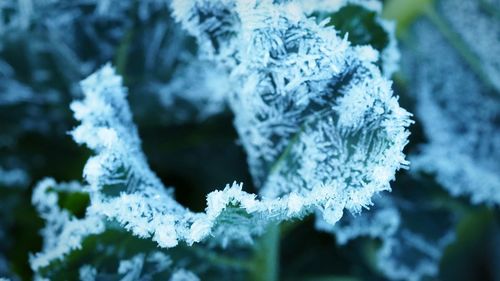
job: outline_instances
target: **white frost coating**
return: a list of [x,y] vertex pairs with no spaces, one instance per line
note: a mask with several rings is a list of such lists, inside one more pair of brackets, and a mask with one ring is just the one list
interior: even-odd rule
[[[177,236],[174,230],[178,219],[189,219],[188,211],[181,206],[171,198],[170,193],[150,170],[140,147],[140,141],[125,97],[126,92],[121,83],[121,78],[115,74],[114,69],[107,65],[81,83],[85,96],[84,100],[80,102],[73,102],[71,105],[75,118],[81,121],[81,125],[73,130],[72,135],[76,142],[85,144],[97,153],[89,160],[84,169],[84,176],[90,187],[92,204],[89,208],[89,213],[101,213],[119,221],[129,230],[140,237],[153,237],[162,247],[171,247],[177,245]],[[110,188],[117,187],[119,195],[115,197],[109,197],[104,194],[104,187]],[[110,143],[109,135],[113,135],[114,142]],[[103,134],[96,134],[96,132],[108,132]],[[174,215],[174,219],[168,218]]]
[[66,254],[73,250],[81,248],[82,239],[92,234],[98,234],[104,232],[104,223],[101,217],[95,216],[88,216],[82,219],[78,219],[72,215],[66,210],[59,208],[57,191],[67,191],[69,192],[82,191],[82,186],[75,182],[64,184],[58,184],[52,179],[45,179],[38,183],[34,190],[32,198],[32,202],[39,214],[46,222],[45,227],[40,231],[43,238],[44,244],[41,252],[34,255],[30,256],[30,263],[31,267],[35,272],[40,268],[44,267],[54,260],[58,259],[62,260]]
[[[436,180],[455,196],[468,195],[473,203],[481,203],[500,204],[500,133],[498,129],[500,117],[500,101],[498,93],[483,84],[445,39],[428,22],[421,22],[416,28],[415,32],[418,39],[418,53],[413,59],[410,75],[414,80],[414,87],[412,92],[415,96],[417,101],[417,112],[429,142],[423,146],[420,154],[411,156],[415,171],[422,171],[436,175]],[[448,73],[444,77],[441,73]],[[435,57],[441,58],[438,62]]]

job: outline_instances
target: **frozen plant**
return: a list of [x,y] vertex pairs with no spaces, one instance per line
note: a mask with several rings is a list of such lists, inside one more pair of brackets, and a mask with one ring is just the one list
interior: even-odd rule
[[[178,17],[185,16],[184,25],[199,39],[201,59],[220,64],[232,87],[223,95],[235,115],[235,125],[248,156],[248,162],[256,184],[262,190],[260,195],[244,192],[241,184],[234,183],[207,195],[207,207],[204,213],[193,213],[174,200],[172,190],[165,187],[150,169],[141,148],[141,142],[132,118],[121,79],[109,64],[81,82],[84,98],[71,104],[75,118],[82,123],[71,132],[75,141],[88,147],[95,152],[83,169],[90,200],[85,219],[74,221],[84,224],[86,219],[116,221],[136,236],[153,239],[161,247],[171,248],[184,241],[190,244],[207,240],[226,246],[232,242],[251,243],[255,236],[263,233],[270,225],[316,213],[332,226],[341,218],[345,208],[355,214],[372,204],[371,197],[378,192],[387,190],[396,170],[407,165],[402,152],[408,137],[409,114],[399,106],[388,81],[375,64],[380,54],[369,46],[351,46],[346,38],[339,37],[333,27],[305,15],[295,3],[275,4],[271,2],[229,1],[212,2],[194,1],[174,4],[174,12]],[[37,269],[70,251],[81,241],[77,237],[74,246],[51,249],[50,245],[32,261],[32,266]],[[81,227],[76,237],[86,236],[96,231]],[[213,24],[208,30],[199,29],[201,18]],[[85,268],[81,271],[86,275],[94,272]],[[60,255],[50,255],[55,250]],[[228,17],[218,18],[228,13]]]
[[[499,153],[499,79],[498,0],[465,1],[353,0],[0,0],[0,251],[0,277],[12,280],[264,280],[436,280],[485,280],[484,268],[495,277],[499,274],[498,253]],[[400,37],[404,52],[401,59],[395,37]],[[466,196],[478,206],[454,196]],[[399,59],[403,62],[402,72],[397,72]],[[402,107],[413,109],[415,118]],[[398,24],[385,19],[398,17]]]

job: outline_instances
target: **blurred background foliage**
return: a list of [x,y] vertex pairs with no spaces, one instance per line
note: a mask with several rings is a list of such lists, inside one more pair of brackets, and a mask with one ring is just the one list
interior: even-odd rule
[[[158,85],[168,83],[177,67],[184,62],[179,48],[195,53],[197,49],[193,39],[183,35],[173,23],[168,10],[155,1],[124,1],[110,9],[114,13],[99,13],[93,1],[78,1],[82,4],[63,4],[60,8],[80,16],[68,19],[54,10],[35,11],[37,18],[14,31],[7,29],[0,34],[0,167],[25,171],[30,178],[12,183],[0,181],[0,241],[0,276],[29,281],[33,274],[29,266],[29,254],[40,251],[42,241],[38,233],[43,224],[31,204],[31,187],[44,176],[51,176],[59,181],[82,180],[81,172],[89,153],[85,148],[77,146],[67,133],[76,125],[69,109],[69,103],[80,95],[78,82],[106,62],[113,61],[129,89],[129,99],[148,160],[152,168],[167,186],[175,186],[176,199],[196,212],[205,208],[205,194],[234,180],[244,182],[246,190],[255,192],[248,171],[244,152],[238,143],[230,112],[226,110],[200,121],[196,116],[196,109],[181,99],[169,108],[164,107],[157,92]],[[452,198],[437,182],[432,175],[414,175],[402,170],[392,184],[394,196],[411,201],[435,204],[458,219],[454,227],[457,239],[447,247],[439,266],[439,276],[427,280],[500,280],[500,212],[497,206],[472,205],[467,198]],[[377,268],[375,252],[381,241],[368,238],[358,238],[341,247],[330,234],[315,231],[313,217],[281,225],[277,257],[280,280],[328,280],[333,281],[386,280]],[[413,88],[411,62],[419,46],[415,41],[414,24],[425,20],[438,27],[446,23],[436,7],[438,0],[386,0],[384,4],[383,17],[397,21],[397,35],[402,53],[402,70],[394,75],[394,91],[399,95],[402,106],[411,112],[415,112],[415,99],[409,92]],[[138,239],[118,229],[86,240],[82,250],[71,254],[61,267],[55,266],[51,275],[55,280],[76,279],[78,263],[99,258],[99,264],[113,266],[112,251],[151,251],[157,248],[152,241]],[[238,269],[252,270],[245,264],[227,264],[232,259],[246,260],[248,250],[237,251],[225,260],[219,256],[209,257],[194,249],[178,247],[173,255],[190,257],[188,263],[207,267],[205,278],[220,276],[221,272],[230,279],[245,279]],[[339,11],[332,23],[361,44],[368,42],[381,47],[387,40],[370,19],[373,15],[365,14],[352,17],[356,10]],[[60,206],[82,216],[88,199],[84,194],[60,196]],[[416,153],[426,139],[417,115],[406,154]],[[424,229],[431,223],[441,223],[435,215],[414,216],[409,223]],[[485,14],[500,20],[500,9],[496,1],[478,0],[484,6]],[[5,0],[1,4],[3,21],[7,22],[18,5],[16,1]],[[94,245],[112,243],[118,246],[104,254]],[[480,69],[467,57],[468,52],[462,50],[465,62],[474,72]],[[9,91],[17,91],[15,100],[8,100]],[[432,32],[443,32],[439,27]],[[371,37],[363,37],[367,32]]]

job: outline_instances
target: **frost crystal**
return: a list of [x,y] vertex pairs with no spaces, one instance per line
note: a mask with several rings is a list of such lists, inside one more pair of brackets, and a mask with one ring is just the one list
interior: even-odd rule
[[[415,87],[412,92],[417,98],[417,112],[429,142],[423,146],[420,154],[413,156],[412,161],[415,169],[436,175],[436,180],[454,196],[468,195],[474,203],[487,203],[500,204],[500,151],[500,132],[498,128],[500,117],[500,100],[495,85],[487,85],[488,77],[482,77],[480,71],[469,66],[459,52],[450,43],[450,37],[445,37],[436,31],[436,27],[427,22],[420,22],[415,29],[418,45],[418,52],[413,59],[409,74],[414,80]],[[444,0],[443,9],[446,18],[465,43],[465,48],[470,47],[477,55],[478,63],[487,69],[488,75],[495,75],[493,81],[498,81],[498,57],[490,55],[496,52],[492,49],[500,46],[498,38],[498,25],[485,23],[489,17],[476,15],[479,4],[473,1],[456,2]],[[474,28],[463,25],[470,22],[465,19],[474,15]],[[476,27],[484,31],[478,40]]]

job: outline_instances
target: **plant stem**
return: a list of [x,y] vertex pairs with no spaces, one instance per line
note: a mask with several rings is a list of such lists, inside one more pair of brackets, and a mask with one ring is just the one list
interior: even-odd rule
[[115,66],[118,73],[119,74],[123,77],[125,77],[126,71],[127,61],[129,53],[129,48],[133,38],[134,34],[134,29],[132,26],[126,33],[122,39],[119,46],[118,46],[115,57]]
[[279,272],[279,238],[280,232],[278,224],[273,224],[268,227],[266,232],[259,240],[256,244],[255,249],[255,254],[253,260],[253,264],[251,274],[251,280],[260,281],[273,281],[278,280]]
[[[128,61],[130,48],[136,32],[137,19],[131,14],[130,16],[132,20],[132,24],[121,39],[120,43],[117,48],[114,59],[114,62],[117,73],[121,75],[126,85],[126,69]],[[133,10],[137,10],[139,8],[139,4],[140,0],[134,1],[134,6]]]

